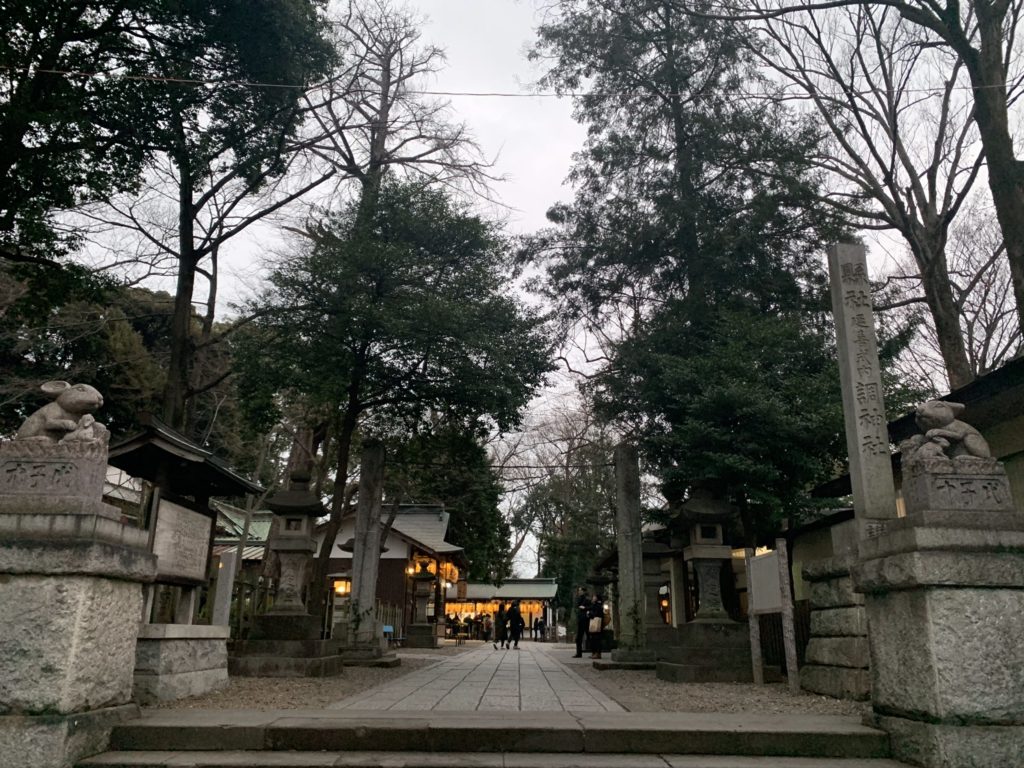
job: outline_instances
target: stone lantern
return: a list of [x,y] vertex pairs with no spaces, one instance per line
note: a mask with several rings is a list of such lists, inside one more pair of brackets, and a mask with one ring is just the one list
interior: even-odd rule
[[302,597],[302,589],[305,582],[312,555],[316,550],[314,535],[315,520],[324,514],[323,505],[309,488],[310,474],[306,467],[298,467],[292,473],[289,489],[277,492],[267,500],[267,506],[278,518],[280,522],[278,529],[269,542],[270,549],[278,555],[281,571],[275,603],[267,615],[307,616],[308,612]]
[[735,511],[727,502],[714,498],[708,491],[695,489],[691,498],[684,506],[681,518],[690,525],[690,545],[683,550],[684,559],[693,563],[698,582],[699,596],[699,606],[694,620],[700,622],[731,622],[722,600],[721,583],[722,561],[731,562],[732,548],[724,543],[723,525],[735,517]]
[[426,562],[420,561],[416,572],[410,577],[413,584],[414,613],[413,620],[407,631],[407,647],[439,647],[439,642],[436,629],[428,620],[427,610],[432,598],[433,588],[438,576],[428,571]]
[[340,674],[342,670],[340,643],[335,640],[322,640],[320,623],[317,617],[310,615],[302,597],[302,590],[316,545],[313,535],[316,518],[323,514],[323,506],[310,489],[310,467],[299,464],[292,471],[288,489],[274,494],[266,503],[281,523],[268,545],[279,556],[280,568],[277,596],[273,607],[265,614],[256,619],[249,640],[234,642],[229,663],[230,674],[243,676],[320,677]]

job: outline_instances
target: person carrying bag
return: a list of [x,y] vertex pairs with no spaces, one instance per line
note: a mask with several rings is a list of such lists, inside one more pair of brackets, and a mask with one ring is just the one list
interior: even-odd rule
[[588,635],[590,648],[592,652],[590,658],[595,659],[601,659],[602,643],[602,637],[605,617],[603,601],[599,595],[595,595],[588,612]]

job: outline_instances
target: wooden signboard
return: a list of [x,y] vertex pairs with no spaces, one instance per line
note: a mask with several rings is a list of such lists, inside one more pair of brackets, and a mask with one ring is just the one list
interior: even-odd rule
[[152,550],[158,557],[157,568],[157,581],[205,583],[207,579],[208,560],[210,551],[212,518],[161,498],[156,519]]

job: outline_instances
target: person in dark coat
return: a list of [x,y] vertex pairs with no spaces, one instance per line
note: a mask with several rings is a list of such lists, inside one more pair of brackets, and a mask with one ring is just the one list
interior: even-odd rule
[[508,642],[507,637],[507,620],[506,609],[504,603],[499,603],[494,625],[495,639],[493,643],[494,649],[501,647],[506,647]]
[[590,601],[584,588],[580,587],[576,590],[575,606],[576,612],[576,633],[575,638],[576,652],[573,658],[582,658],[583,654],[583,646],[584,638],[587,633],[588,617],[590,606]]
[[521,639],[523,630],[525,627],[525,621],[521,613],[519,601],[517,600],[512,602],[507,617],[508,618],[509,630],[514,649],[518,649],[519,641]]
[[595,595],[588,611],[588,622],[596,618],[600,619],[600,629],[596,632],[589,632],[588,626],[588,635],[590,646],[592,659],[600,659],[601,657],[604,614],[604,608],[603,601],[599,595]]

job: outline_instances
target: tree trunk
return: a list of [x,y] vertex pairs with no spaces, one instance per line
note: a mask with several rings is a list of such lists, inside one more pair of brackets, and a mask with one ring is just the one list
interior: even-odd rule
[[909,237],[912,250],[919,266],[925,300],[930,312],[936,332],[937,341],[949,382],[950,389],[955,390],[971,382],[974,378],[960,324],[961,311],[953,296],[944,250],[927,252],[927,248]]
[[179,172],[179,241],[178,274],[171,328],[171,349],[169,365],[163,399],[163,418],[172,428],[180,430],[184,428],[186,394],[189,386],[192,358],[192,343],[191,334],[192,302],[197,262],[194,245],[194,227],[192,189],[192,180],[188,160],[182,156],[175,159]]
[[952,45],[964,60],[972,83],[975,107],[974,114],[986,159],[989,183],[994,206],[1004,239],[1014,295],[1017,303],[1018,323],[1024,333],[1024,187],[1020,165],[1015,156],[1012,136],[1009,130],[1005,68],[1003,62],[1003,24],[1006,14],[1005,4],[975,3],[980,43],[977,51],[967,45]]

